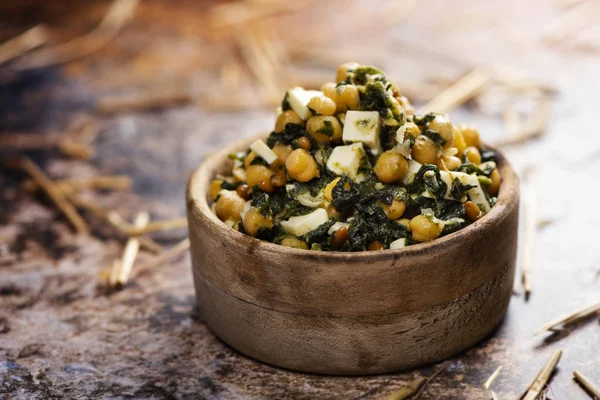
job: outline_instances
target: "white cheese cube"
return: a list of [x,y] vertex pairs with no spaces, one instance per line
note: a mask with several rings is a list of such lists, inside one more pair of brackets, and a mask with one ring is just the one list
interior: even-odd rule
[[277,156],[263,141],[259,139],[254,142],[249,147],[269,164],[272,164],[276,159],[277,161]]
[[355,143],[351,145],[339,146],[334,148],[327,162],[327,168],[336,175],[343,175],[344,173],[351,179],[355,179],[357,176],[359,167],[360,167],[362,160],[365,155],[363,145],[362,143]]
[[330,219],[325,209],[319,208],[314,211],[306,215],[291,217],[287,220],[281,222],[281,227],[287,232],[296,236],[302,236],[315,229]]
[[390,243],[390,249],[397,249],[402,248],[406,246],[406,238],[400,238]]
[[467,191],[468,198],[479,206],[484,213],[487,213],[491,208],[489,203],[486,197],[480,184],[477,176],[458,172],[451,172],[452,176],[459,179],[460,183],[473,185],[477,186]]
[[416,161],[412,160],[408,160],[408,166],[407,173],[403,179],[402,178],[402,182],[406,185],[410,184],[414,179],[414,178],[422,166],[422,164],[421,164]]
[[373,154],[377,154],[381,151],[380,140],[380,114],[376,111],[348,111],[346,114],[342,137],[345,142],[361,142],[368,146],[372,150]]
[[315,90],[306,90],[300,87],[294,87],[288,91],[288,101],[292,109],[304,120],[308,120],[312,115],[312,114],[307,105],[313,97],[322,96],[324,95],[323,92]]

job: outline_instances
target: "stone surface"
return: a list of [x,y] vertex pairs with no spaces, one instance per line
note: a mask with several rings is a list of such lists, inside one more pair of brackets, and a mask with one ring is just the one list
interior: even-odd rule
[[[539,217],[553,222],[537,232],[534,247],[533,295],[526,303],[518,286],[503,324],[488,340],[449,361],[448,367],[423,393],[422,399],[483,398],[481,385],[499,364],[505,367],[493,387],[501,399],[517,398],[555,349],[565,351],[547,394],[552,399],[585,399],[589,398],[570,378],[576,368],[600,384],[600,328],[595,320],[584,321],[559,334],[532,336],[533,330],[551,319],[599,299],[597,228],[600,218],[593,208],[600,167],[595,102],[600,85],[598,52],[599,36],[596,26],[566,40],[562,46],[550,46],[540,38],[561,11],[555,3],[485,2],[468,7],[460,2],[422,2],[395,28],[385,32],[364,28],[360,20],[347,25],[347,13],[379,19],[386,3],[367,8],[360,1],[341,7],[332,2],[301,11],[299,18],[313,13],[315,24],[339,23],[339,34],[330,45],[345,45],[357,61],[378,63],[392,75],[418,81],[429,78],[454,78],[475,65],[510,67],[559,88],[547,134],[542,139],[505,150],[518,171],[531,166]],[[282,370],[250,360],[224,345],[209,332],[196,310],[188,255],[163,266],[109,295],[96,288],[97,274],[123,251],[116,237],[100,222],[92,222],[93,237],[75,237],[60,214],[44,198],[25,193],[17,187],[21,175],[3,168],[0,172],[0,398],[15,399],[81,398],[216,399],[382,399],[417,376],[429,376],[439,365],[399,374],[356,378],[309,375]],[[213,36],[201,21],[206,12],[205,3],[149,1],[141,4],[135,19],[112,44],[83,61],[15,75],[7,67],[0,69],[0,135],[64,132],[77,117],[93,115],[92,104],[101,93],[128,93],[130,87],[160,83],[193,85],[201,91],[210,90],[222,54],[210,45]],[[103,206],[117,209],[129,219],[142,209],[148,209],[156,219],[184,214],[184,187],[188,175],[207,153],[236,138],[271,129],[273,111],[213,114],[192,105],[169,110],[93,116],[102,130],[94,145],[98,153],[91,163],[63,159],[49,150],[30,154],[53,178],[127,173],[136,179],[133,192],[90,195]],[[63,2],[42,7],[27,0],[18,6],[1,5],[0,37],[7,38],[42,20],[49,23],[63,41],[87,31],[102,14],[107,3]],[[491,143],[502,134],[500,121],[469,107],[452,112],[452,120],[476,124]],[[167,247],[186,236],[184,231],[156,235]],[[311,35],[293,34],[289,48]],[[343,29],[362,39],[349,40]],[[142,252],[140,260],[152,257]]]

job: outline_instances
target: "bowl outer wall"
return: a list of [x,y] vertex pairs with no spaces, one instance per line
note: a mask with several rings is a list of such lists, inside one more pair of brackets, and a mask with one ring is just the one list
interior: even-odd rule
[[491,280],[506,268],[514,269],[517,243],[519,191],[518,179],[510,165],[500,154],[499,167],[503,180],[497,204],[480,220],[459,231],[433,241],[395,250],[347,253],[335,252],[317,252],[294,249],[258,240],[229,228],[211,212],[206,199],[208,184],[215,174],[227,172],[232,165],[226,156],[232,152],[245,150],[256,137],[239,141],[207,158],[193,175],[188,186],[187,194],[188,214],[194,274],[204,279],[216,288],[234,297],[261,307],[287,313],[312,316],[380,316],[425,310],[455,300]]

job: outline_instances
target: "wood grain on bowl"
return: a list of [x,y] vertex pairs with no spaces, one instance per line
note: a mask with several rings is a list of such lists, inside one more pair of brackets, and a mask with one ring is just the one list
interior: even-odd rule
[[212,213],[207,202],[207,191],[210,181],[216,174],[229,172],[231,162],[227,156],[230,152],[244,150],[255,138],[248,138],[220,151],[203,162],[193,175],[187,188],[187,205],[194,277],[199,306],[203,316],[214,333],[230,345],[249,356],[282,367],[311,372],[337,374],[372,374],[406,369],[447,358],[473,345],[488,335],[502,320],[512,293],[517,243],[519,189],[518,179],[510,165],[500,154],[499,167],[503,180],[497,203],[485,217],[461,230],[433,241],[395,250],[347,253],[298,250],[258,240],[229,228]]

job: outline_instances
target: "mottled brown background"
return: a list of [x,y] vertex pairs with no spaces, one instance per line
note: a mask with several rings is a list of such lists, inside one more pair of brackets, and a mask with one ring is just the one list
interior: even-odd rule
[[[452,359],[449,367],[429,386],[422,399],[482,398],[481,385],[499,364],[505,366],[494,387],[501,399],[514,399],[524,390],[553,351],[563,348],[564,356],[547,392],[551,399],[585,399],[589,397],[571,380],[571,372],[577,368],[600,384],[600,328],[597,321],[586,321],[559,335],[532,337],[533,329],[553,318],[600,298],[598,229],[600,218],[596,210],[600,147],[597,98],[600,87],[600,29],[595,25],[600,8],[590,7],[590,22],[558,46],[542,40],[560,13],[570,12],[555,1],[421,2],[388,30],[378,24],[390,2],[344,1],[313,2],[298,13],[271,21],[286,39],[289,49],[307,48],[326,30],[325,43],[348,52],[355,61],[375,63],[396,77],[415,82],[431,79],[454,79],[475,66],[506,66],[558,88],[549,128],[544,138],[505,150],[519,172],[533,166],[539,217],[553,222],[538,232],[534,246],[533,294],[528,303],[517,292],[502,326],[486,342]],[[18,187],[19,174],[0,169],[0,398],[311,399],[382,399],[417,376],[431,374],[435,366],[399,374],[359,378],[314,376],[281,370],[249,360],[221,343],[211,334],[196,311],[188,255],[131,283],[127,288],[108,297],[96,289],[96,274],[123,251],[101,223],[93,223],[93,238],[75,237],[54,207],[44,199],[22,192]],[[111,44],[84,60],[57,67],[14,74],[8,66],[0,68],[0,127],[2,135],[63,132],[79,117],[92,115],[102,129],[94,145],[98,153],[91,163],[64,159],[49,151],[30,154],[53,178],[127,173],[135,178],[134,192],[97,194],[99,204],[117,209],[130,219],[140,209],[150,209],[154,218],[176,217],[184,214],[184,187],[191,170],[211,151],[237,138],[271,129],[273,110],[213,114],[195,104],[161,111],[94,115],[93,104],[100,95],[129,93],[136,88],[160,85],[191,88],[200,97],[217,90],[218,66],[227,56],[204,21],[211,2],[149,0],[141,4],[134,18]],[[0,4],[0,39],[8,38],[41,21],[51,26],[55,43],[90,31],[104,13],[108,2],[42,2],[26,1]],[[467,107],[452,112],[452,120],[476,124],[487,141],[502,136],[502,122]],[[156,235],[166,246],[185,237],[184,231]],[[334,66],[322,61],[332,78]]]

